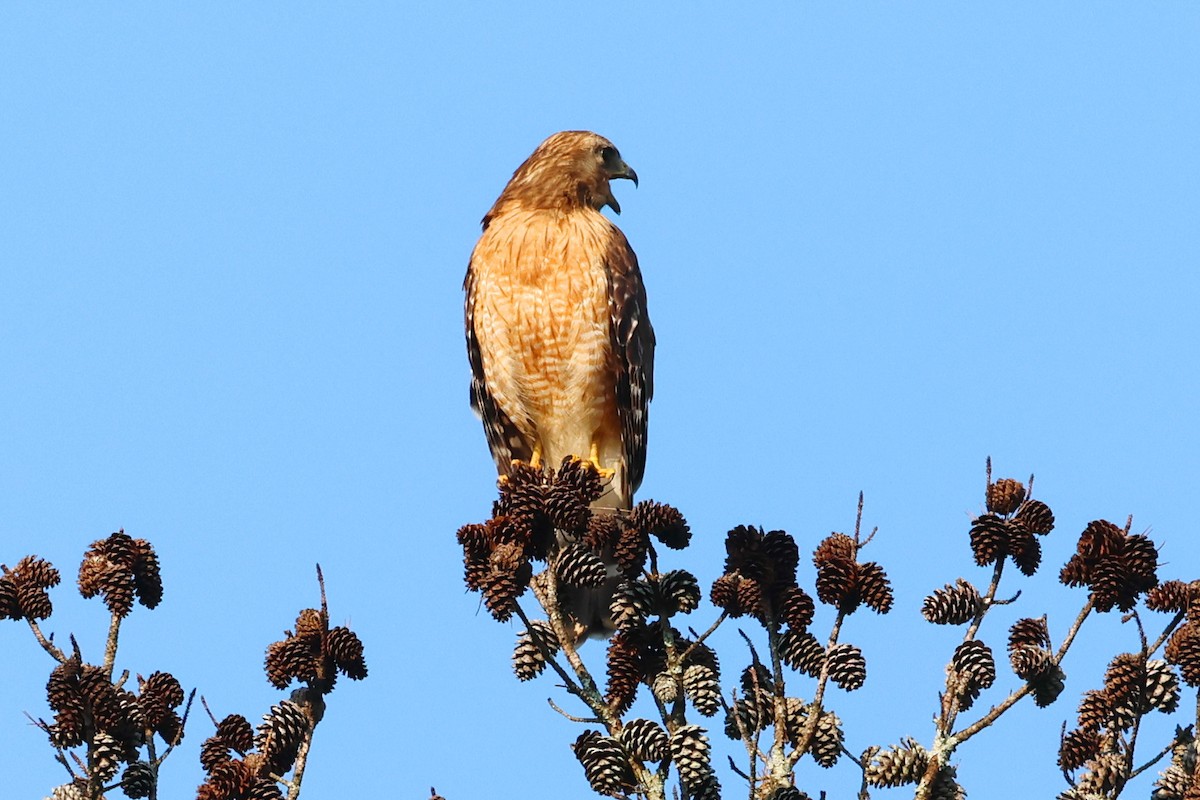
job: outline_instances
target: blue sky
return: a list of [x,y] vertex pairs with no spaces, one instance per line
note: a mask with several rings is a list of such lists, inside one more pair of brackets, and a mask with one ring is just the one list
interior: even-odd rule
[[[1133,520],[1161,546],[1162,577],[1198,577],[1192,500],[1200,476],[1197,351],[1200,247],[1200,7],[1109,3],[968,4],[564,5],[385,4],[7,5],[0,15],[0,494],[0,561],[36,552],[73,576],[86,544],[118,528],[153,541],[164,563],[165,603],[128,620],[120,667],[169,670],[205,695],[216,713],[263,714],[280,697],[261,676],[262,651],[316,596],[313,562],[325,567],[334,622],[350,624],[366,642],[369,679],[337,688],[317,737],[304,797],[386,794],[420,798],[431,784],[451,800],[545,791],[587,796],[581,770],[566,747],[579,731],[545,706],[553,681],[517,684],[508,667],[516,627],[494,623],[463,590],[454,530],[488,515],[495,478],[480,426],[468,410],[460,284],[482,217],[517,164],[556,129],[591,128],[613,139],[642,182],[618,187],[622,226],[640,256],[659,344],[648,466],[641,495],[676,504],[693,523],[694,546],[668,561],[710,583],[720,572],[724,531],[743,522],[790,530],[808,551],[823,534],[851,527],[858,491],[879,534],[868,554],[889,569],[898,599],[888,618],[853,618],[844,634],[869,660],[866,688],[830,696],[854,751],[909,735],[928,743],[942,667],[959,638],[920,620],[921,598],[956,577],[987,579],[970,561],[965,531],[982,502],[984,457],[992,455],[998,475],[1037,476],[1035,493],[1057,513],[1041,574],[1006,586],[1024,592],[980,637],[1000,647],[1008,620],[1047,612],[1057,642],[1084,598],[1053,580],[1089,519]],[[974,800],[1055,793],[1064,787],[1053,762],[1059,726],[1116,650],[1136,647],[1136,632],[1108,618],[1088,626],[1066,663],[1068,692],[1050,709],[1021,708],[957,753],[961,779]],[[62,773],[22,711],[44,716],[43,685],[51,663],[12,622],[0,628],[9,675],[0,687],[6,796],[41,797]],[[64,587],[48,626],[100,658],[105,614]],[[165,796],[188,797],[201,777],[195,749],[210,730],[199,715],[166,770]],[[857,784],[848,766],[822,772],[805,762],[801,788],[845,797]],[[745,660],[732,627],[723,641],[727,681]],[[980,700],[984,709],[1016,684],[1009,675]]]

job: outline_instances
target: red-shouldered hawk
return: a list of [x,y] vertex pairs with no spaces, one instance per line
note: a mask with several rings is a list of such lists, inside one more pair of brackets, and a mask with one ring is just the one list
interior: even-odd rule
[[483,232],[473,251],[464,283],[467,348],[472,372],[471,403],[483,422],[489,446],[501,476],[509,472],[514,459],[556,467],[566,455],[588,459],[612,478],[608,491],[595,505],[628,510],[643,476],[646,453],[648,405],[652,397],[655,338],[646,309],[646,295],[636,257],[623,233],[600,212],[606,204],[619,214],[621,209],[610,188],[612,178],[638,179],[611,142],[592,132],[565,131],[547,138],[518,169],[483,220]]

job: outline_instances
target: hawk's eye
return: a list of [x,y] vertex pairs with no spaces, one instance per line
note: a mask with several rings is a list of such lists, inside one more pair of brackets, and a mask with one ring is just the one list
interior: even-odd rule
[[616,156],[616,150],[610,146],[602,146],[599,152],[604,162],[611,162]]

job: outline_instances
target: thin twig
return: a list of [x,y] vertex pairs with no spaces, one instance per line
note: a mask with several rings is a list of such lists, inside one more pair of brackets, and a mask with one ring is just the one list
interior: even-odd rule
[[681,657],[681,661],[686,662],[694,650],[719,628],[719,627],[729,616],[727,611],[723,611],[716,621],[702,634],[698,636],[694,642],[685,651]]
[[1178,742],[1174,739],[1154,757],[1143,765],[1130,773],[1129,780],[1134,779],[1143,772],[1157,764],[1164,757],[1171,752],[1177,746]]
[[119,632],[122,620],[122,616],[116,613],[112,613],[110,621],[109,630],[106,643],[103,667],[103,673],[106,678],[111,681],[118,645]]
[[[544,643],[540,641],[540,638],[530,633],[530,640],[534,642],[543,656],[547,664],[551,666],[564,682],[566,690],[586,701],[582,691],[569,674],[561,665],[550,651],[544,647]],[[519,603],[514,603],[515,611],[526,627],[526,631],[532,631],[532,623]]]
[[1152,646],[1148,646],[1147,650],[1148,656],[1156,653],[1184,619],[1185,615],[1185,611],[1180,611],[1175,616],[1167,625]]
[[311,747],[315,724],[307,735],[301,740],[296,757],[291,780],[286,782],[288,786],[287,800],[296,800],[299,796],[307,760],[307,756]]
[[27,618],[27,622],[33,634],[41,647],[59,663],[65,663],[68,659],[61,649],[54,645],[42,632],[37,622],[32,619]]
[[570,721],[578,723],[593,724],[603,724],[603,720],[598,717],[584,718],[586,717],[577,717],[569,714],[559,707],[551,697],[546,699],[551,708]]

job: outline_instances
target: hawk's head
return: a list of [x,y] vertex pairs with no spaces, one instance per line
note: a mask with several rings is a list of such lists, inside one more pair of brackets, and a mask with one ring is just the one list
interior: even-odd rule
[[610,181],[615,178],[626,178],[637,184],[637,173],[625,163],[616,147],[607,139],[595,133],[584,131],[564,131],[553,135],[540,144],[530,156],[516,171],[486,218],[485,223],[510,203],[525,208],[564,209],[588,207],[598,210],[607,205],[619,214],[620,207],[610,188]]

